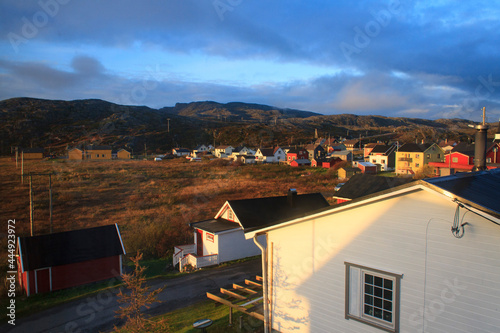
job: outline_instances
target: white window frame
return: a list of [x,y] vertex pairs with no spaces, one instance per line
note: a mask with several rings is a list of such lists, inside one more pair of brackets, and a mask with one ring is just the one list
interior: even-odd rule
[[[400,316],[400,282],[402,275],[360,265],[348,262],[345,262],[346,271],[345,290],[345,318],[355,320],[386,331],[396,333],[400,332],[399,328]],[[386,289],[392,291],[392,306],[390,311],[392,314],[392,321],[387,321],[364,313],[365,305],[370,305],[365,303],[365,296],[370,296],[365,290],[365,276],[366,274],[392,281],[392,289]]]

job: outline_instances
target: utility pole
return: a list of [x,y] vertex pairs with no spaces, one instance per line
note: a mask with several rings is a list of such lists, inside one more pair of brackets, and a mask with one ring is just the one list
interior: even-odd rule
[[169,127],[170,118],[167,118],[167,132],[169,133],[170,132]]
[[16,156],[16,170],[18,167],[18,149],[16,146],[15,150]]
[[52,193],[52,187],[51,178],[51,174],[49,174],[49,198],[50,216],[50,232],[52,235],[53,231],[53,210]]
[[30,235],[32,236],[34,235],[33,228],[33,196],[32,179],[32,175],[30,171],[29,176],[29,185],[30,191],[29,189],[30,201]]
[[24,152],[22,152],[21,155],[21,181],[23,185],[24,183]]
[[146,142],[144,145],[144,151],[145,157],[147,160],[147,153],[146,146]]

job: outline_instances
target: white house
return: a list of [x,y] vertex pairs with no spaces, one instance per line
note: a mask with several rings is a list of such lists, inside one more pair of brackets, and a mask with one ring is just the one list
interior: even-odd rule
[[216,147],[213,154],[218,158],[223,158],[227,157],[231,155],[234,149],[232,146],[228,145],[223,145]]
[[380,165],[380,171],[384,171],[393,170],[395,167],[395,153],[397,146],[395,145],[376,145],[371,151],[368,157],[368,161],[376,165]]
[[284,151],[279,147],[275,147],[277,148],[259,148],[255,154],[256,159],[258,162],[273,163],[286,162],[286,155]]
[[284,218],[297,217],[321,208],[327,207],[328,203],[320,193],[297,195],[296,191],[290,190],[288,194],[283,196],[237,200],[230,200],[225,203],[213,219],[189,224],[194,228],[194,244],[174,246],[173,266],[178,264],[181,271],[188,263],[197,268],[219,264],[224,262],[251,256],[259,255],[260,251],[252,239],[245,240],[244,230],[250,231],[256,228],[280,222]]
[[328,208],[306,216],[247,232],[246,238],[267,236],[263,258],[265,332],[271,328],[281,332],[473,332],[499,332],[500,320],[500,169],[416,181]]
[[198,146],[193,150],[193,152],[198,153],[208,152],[209,150],[209,149],[205,144],[204,146],[203,144]]
[[175,156],[179,157],[188,156],[191,152],[191,151],[185,148],[175,148],[173,149],[172,150],[172,154]]

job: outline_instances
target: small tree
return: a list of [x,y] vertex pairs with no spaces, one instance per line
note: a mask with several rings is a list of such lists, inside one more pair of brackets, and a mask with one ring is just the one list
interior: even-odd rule
[[[125,306],[120,306],[120,309],[116,311],[118,318],[126,320],[124,327],[127,331],[134,332],[145,332],[147,324],[151,322],[146,319],[141,311],[141,307],[150,308],[151,303],[159,302],[156,296],[165,288],[160,288],[153,291],[149,291],[150,287],[145,284],[146,280],[144,276],[145,267],[141,266],[139,262],[142,258],[142,253],[138,252],[136,256],[131,258],[131,259],[134,264],[134,271],[129,274],[123,274],[123,280],[126,288],[122,288],[118,294],[118,302],[126,304]],[[151,325],[148,325],[148,331],[152,329]],[[115,332],[119,329],[115,327]]]

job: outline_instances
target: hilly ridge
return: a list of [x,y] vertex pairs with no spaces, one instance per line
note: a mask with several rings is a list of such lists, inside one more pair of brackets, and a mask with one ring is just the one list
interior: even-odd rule
[[143,151],[146,146],[149,152],[163,152],[175,146],[182,146],[190,148],[202,143],[209,143],[237,145],[243,143],[255,146],[298,144],[309,142],[313,137],[316,129],[323,136],[369,136],[384,132],[392,132],[402,141],[448,138],[466,140],[471,131],[467,126],[473,121],[454,119],[426,120],[427,119],[377,116],[362,116],[350,114],[332,115],[323,115],[314,112],[280,108],[265,105],[237,102],[223,104],[211,101],[184,103],[178,103],[174,106],[155,109],[144,106],[126,106],[96,99],[66,101],[29,98],[14,98],[0,101],[0,121],[2,130],[0,134],[0,152],[8,155],[11,146],[43,146],[62,153],[67,147],[86,144],[106,144],[130,149],[136,152]]

